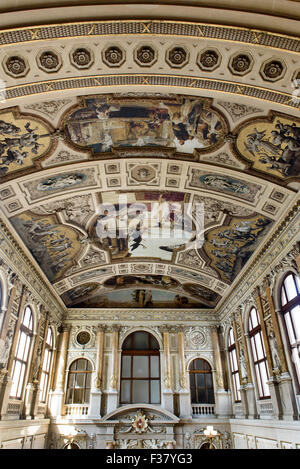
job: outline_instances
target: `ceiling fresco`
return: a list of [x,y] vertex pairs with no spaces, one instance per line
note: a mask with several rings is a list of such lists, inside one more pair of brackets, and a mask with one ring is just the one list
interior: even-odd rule
[[[253,107],[205,98],[179,95],[129,95],[106,95],[78,97],[58,101],[60,105],[38,103],[2,110],[0,117],[0,188],[1,210],[67,308],[147,308],[214,309],[239,276],[251,258],[260,248],[295,194],[293,183],[300,182],[300,122],[290,116]],[[55,120],[45,113],[45,109],[55,111]]]
[[80,147],[91,148],[94,153],[109,152],[113,147],[154,146],[175,148],[177,152],[193,153],[194,149],[210,149],[214,147],[221,141],[227,130],[224,118],[210,106],[210,100],[180,97],[179,99],[164,101],[150,99],[146,100],[128,99],[108,100],[107,98],[98,96],[83,99],[79,109],[69,114],[65,121],[65,129],[72,142]]
[[21,115],[16,108],[11,111],[5,111],[0,113],[0,176],[16,172],[29,167],[33,165],[35,160],[48,152],[52,143],[51,134],[51,125],[45,124],[40,118],[29,115],[25,116]]
[[209,289],[199,285],[188,283],[184,284],[175,279],[165,275],[118,275],[107,279],[100,284],[91,283],[76,287],[64,293],[62,297],[66,305],[75,307],[92,308],[99,307],[104,308],[120,307],[135,308],[212,308],[220,298],[220,295]]

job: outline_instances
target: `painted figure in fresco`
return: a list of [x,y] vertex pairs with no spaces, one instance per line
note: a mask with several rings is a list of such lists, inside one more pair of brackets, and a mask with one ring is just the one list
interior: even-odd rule
[[258,237],[265,229],[269,225],[270,220],[261,217],[254,220],[242,220],[237,223],[233,223],[233,226],[216,233],[217,239],[213,238],[209,243],[218,249],[211,249],[209,253],[216,261],[215,266],[222,271],[224,277],[229,281],[231,281],[234,275],[234,270],[238,261],[243,265],[251,253],[251,246],[256,242]]
[[247,194],[251,191],[250,190],[246,185],[239,181],[235,180],[231,180],[228,178],[224,176],[214,175],[208,175],[203,178],[203,180],[204,184],[220,190],[228,190],[232,192],[239,193]]
[[85,107],[77,110],[71,114],[66,126],[70,139],[81,146],[91,147],[95,153],[111,151],[112,147],[125,146],[154,146],[175,147],[180,151],[192,152],[194,148],[200,148],[213,145],[221,138],[224,133],[223,125],[218,114],[210,109],[206,109],[204,100],[199,99],[183,98],[181,103],[176,102],[150,101],[137,99],[129,103],[121,100],[116,104],[107,103],[103,98],[93,98],[85,99]]
[[75,185],[82,182],[84,179],[84,175],[75,173],[73,174],[69,174],[58,176],[49,177],[49,178],[41,182],[37,185],[37,190],[41,191],[50,190],[54,190],[61,189]]
[[40,135],[36,133],[38,128],[30,128],[30,122],[25,123],[25,133],[18,127],[8,122],[0,120],[0,156],[2,160],[0,164],[0,176],[4,176],[8,171],[10,165],[13,164],[24,165],[24,159],[29,156],[29,151],[23,151],[24,147],[34,154],[37,154],[40,147],[45,145],[38,142],[39,139],[50,134]]
[[266,135],[267,130],[259,131],[255,128],[253,133],[247,135],[247,143],[244,143],[245,147],[253,156],[258,157],[258,161],[268,166],[265,169],[275,170],[279,172],[284,176],[298,175],[300,171],[300,127],[295,124],[285,124],[278,120],[274,129],[270,132],[272,140],[271,142]]

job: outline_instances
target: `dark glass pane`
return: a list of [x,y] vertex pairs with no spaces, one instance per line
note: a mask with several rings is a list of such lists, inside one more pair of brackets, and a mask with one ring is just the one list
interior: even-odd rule
[[191,399],[192,403],[197,403],[196,391],[195,387],[191,387],[190,391],[191,393]]
[[202,389],[198,389],[198,402],[201,403],[206,403],[206,394],[205,390]]
[[133,348],[135,350],[148,350],[149,348],[148,335],[149,337],[148,333],[144,332],[140,331],[142,332],[138,332],[134,333]]
[[150,335],[150,349],[153,350],[159,350],[159,345],[157,341],[154,337]]
[[204,375],[205,374],[200,373],[196,374],[196,378],[197,386],[199,387],[203,387],[205,386],[205,382]]
[[214,403],[214,393],[212,389],[209,389],[207,393],[208,397],[208,403]]

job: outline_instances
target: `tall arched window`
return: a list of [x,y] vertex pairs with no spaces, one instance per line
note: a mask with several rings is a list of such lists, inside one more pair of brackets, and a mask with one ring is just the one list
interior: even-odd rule
[[123,343],[122,350],[121,377],[121,386],[120,401],[122,404],[143,403],[147,403],[156,404],[160,403],[160,358],[159,345],[157,341],[152,335],[147,332],[142,331],[138,331],[129,335]]
[[214,403],[214,392],[213,385],[212,372],[211,367],[207,361],[203,359],[197,358],[192,361],[189,367],[190,388],[191,396],[191,400],[192,404],[201,403]]
[[238,365],[236,348],[233,330],[232,326],[229,331],[229,336],[228,347],[230,367],[231,374],[232,378],[233,390],[234,398],[235,402],[241,402],[240,385],[239,372]]
[[66,404],[80,404],[89,403],[91,386],[92,366],[90,362],[83,358],[81,358],[76,360],[71,364],[69,369],[67,387],[66,400]]
[[283,282],[281,289],[281,304],[282,312],[284,316],[287,333],[291,350],[292,360],[295,367],[298,382],[298,386],[300,386],[300,281],[298,276],[293,273],[289,273],[286,277]]
[[269,379],[269,373],[267,361],[260,323],[258,314],[257,309],[253,307],[250,312],[249,317],[249,334],[251,345],[255,371],[256,375],[258,390],[259,399],[269,398],[270,396],[269,387],[267,383]]
[[31,309],[28,305],[24,311],[19,331],[18,339],[16,349],[12,370],[12,379],[11,396],[12,398],[21,399],[24,387],[25,378],[28,362],[29,355],[31,342],[33,334],[33,317]]
[[46,398],[48,389],[50,373],[51,362],[53,345],[53,334],[51,329],[49,326],[48,330],[45,347],[44,356],[42,367],[40,386],[40,401],[42,402],[46,402]]

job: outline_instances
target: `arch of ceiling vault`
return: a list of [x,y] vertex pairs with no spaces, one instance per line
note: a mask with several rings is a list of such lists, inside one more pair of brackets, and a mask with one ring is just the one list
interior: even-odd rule
[[[245,1],[243,15],[230,3],[232,9],[224,2],[208,2],[200,8],[195,2],[186,2],[185,16],[176,19],[176,10],[183,7],[174,2],[172,16],[164,14],[171,2],[164,1],[150,16],[150,4],[134,5],[137,15],[132,19],[127,5],[120,2],[118,18],[105,14],[108,6],[102,5],[102,17],[95,14],[88,20],[84,17],[93,5],[84,7],[79,16],[75,1],[70,9],[62,2],[55,19],[51,1],[31,11],[25,2],[19,2],[20,13],[13,21],[11,12],[2,10],[1,19],[7,27],[0,30],[0,62],[3,89],[0,110],[0,186],[1,216],[44,277],[55,295],[66,309],[145,308],[149,310],[175,308],[192,311],[215,311],[237,284],[244,270],[266,243],[298,196],[300,179],[299,58],[300,42],[295,35],[294,22],[300,12],[298,4],[286,1],[285,12],[292,12],[283,19],[279,4],[273,4],[272,16],[260,6]],[[111,247],[99,234],[101,224],[98,217],[105,204],[111,204],[119,221],[126,205],[130,220],[135,220],[136,209],[143,207],[153,230],[169,230],[170,236],[154,241],[146,230],[137,243],[128,236],[122,245],[113,237]],[[188,233],[182,232],[179,215],[185,206],[192,224]],[[199,205],[203,211],[203,230],[195,230]],[[154,207],[160,207],[160,225],[149,216]]]

